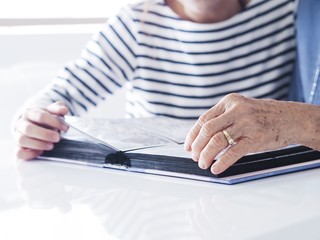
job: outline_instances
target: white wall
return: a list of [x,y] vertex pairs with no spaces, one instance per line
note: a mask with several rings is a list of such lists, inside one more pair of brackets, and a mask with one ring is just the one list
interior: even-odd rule
[[[89,39],[92,33],[50,33],[50,31],[46,33],[27,33],[23,34],[11,33],[3,33],[0,28],[0,124],[1,128],[0,135],[0,139],[11,137],[10,128],[10,123],[16,109],[23,104],[24,101],[35,93],[50,81],[54,76],[59,68],[67,61],[69,61],[79,56],[81,50]],[[120,91],[109,101],[90,113],[92,116],[105,117],[124,117],[124,91]]]

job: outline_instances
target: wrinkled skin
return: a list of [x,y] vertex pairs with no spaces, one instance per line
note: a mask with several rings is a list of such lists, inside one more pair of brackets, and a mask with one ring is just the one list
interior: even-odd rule
[[[289,144],[301,144],[315,149],[320,150],[320,107],[316,106],[300,103],[262,99],[247,98],[237,94],[230,94],[225,97],[216,105],[201,116],[186,137],[185,146],[185,150],[190,151],[194,161],[198,162],[200,168],[204,169],[211,168],[212,173],[218,174],[224,171],[243,156],[249,153],[275,149],[287,146]],[[226,130],[237,143],[227,148],[229,144],[222,130]],[[215,162],[212,160],[227,147],[225,153]]]

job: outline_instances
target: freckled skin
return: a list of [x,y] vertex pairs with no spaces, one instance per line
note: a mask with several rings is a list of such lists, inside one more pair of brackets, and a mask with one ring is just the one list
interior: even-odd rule
[[[237,94],[230,94],[225,97],[215,106],[209,110],[200,117],[202,124],[197,124],[190,131],[186,139],[185,148],[192,152],[194,156],[210,156],[207,152],[214,151],[205,145],[209,143],[209,139],[225,129],[236,140],[236,144],[229,148],[223,155],[223,156],[212,165],[212,159],[221,151],[229,145],[225,138],[224,143],[220,145],[220,149],[215,150],[214,156],[211,155],[211,159],[199,159],[206,163],[206,168],[211,167],[211,171],[216,174],[222,172],[247,153],[275,149],[284,147],[290,144],[301,144],[320,151],[320,106],[294,102],[270,100],[271,99],[261,99],[247,98]],[[201,130],[201,125],[206,122],[212,126],[212,134],[207,135],[207,140],[198,134]],[[193,152],[191,145],[195,148],[199,152]],[[201,153],[206,151],[206,155]]]

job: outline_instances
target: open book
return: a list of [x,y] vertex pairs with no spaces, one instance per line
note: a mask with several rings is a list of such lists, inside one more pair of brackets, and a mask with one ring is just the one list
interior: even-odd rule
[[87,118],[67,117],[63,120],[69,125],[69,129],[59,143],[55,145],[55,149],[43,153],[38,159],[52,160],[73,163],[144,173],[154,174],[213,182],[228,184],[233,184],[271,176],[313,168],[320,167],[320,153],[303,146],[294,146],[278,150],[246,155],[223,173],[214,176],[209,170],[203,170],[191,159],[190,154],[183,149],[184,140],[189,130],[194,125],[193,121],[180,120],[162,117],[130,119],[97,119]]

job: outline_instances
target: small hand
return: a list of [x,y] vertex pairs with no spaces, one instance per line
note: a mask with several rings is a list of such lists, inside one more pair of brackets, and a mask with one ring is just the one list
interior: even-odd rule
[[[190,151],[194,161],[198,162],[200,168],[205,169],[211,167],[212,173],[218,174],[224,171],[247,153],[279,148],[286,146],[294,139],[294,132],[290,126],[294,120],[291,106],[289,102],[248,98],[242,96],[238,94],[230,94],[225,97],[216,105],[209,110],[200,117],[194,126],[189,132],[186,138],[185,145],[185,150]],[[236,143],[231,146],[222,130],[226,130]],[[225,149],[227,150],[218,160],[214,162],[215,157]]]
[[17,145],[16,156],[20,159],[26,159],[24,160],[32,159],[42,154],[43,150],[50,150],[53,148],[54,144],[60,141],[60,131],[65,131],[69,128],[57,118],[59,116],[63,116],[68,113],[68,109],[62,102],[57,102],[50,105],[43,109],[39,108],[30,108],[25,111],[20,119],[17,120],[15,127],[15,137]]

